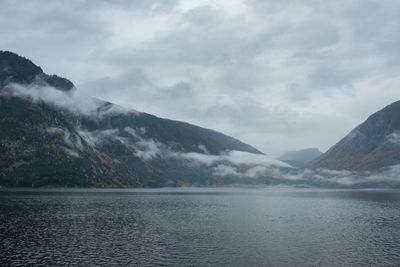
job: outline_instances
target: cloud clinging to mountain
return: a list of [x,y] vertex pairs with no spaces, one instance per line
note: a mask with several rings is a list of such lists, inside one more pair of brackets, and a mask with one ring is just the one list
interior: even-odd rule
[[218,130],[238,138],[268,153],[278,154],[284,151],[306,147],[318,147],[325,150],[376,110],[400,98],[398,73],[400,65],[398,49],[400,16],[396,12],[400,6],[398,1],[359,0],[353,1],[263,1],[259,0],[187,1],[170,0],[156,1],[52,1],[34,0],[23,4],[12,1],[2,1],[0,7],[0,49],[14,51],[31,59],[43,67],[46,72],[59,74],[72,80],[81,92],[164,117],[183,120]]

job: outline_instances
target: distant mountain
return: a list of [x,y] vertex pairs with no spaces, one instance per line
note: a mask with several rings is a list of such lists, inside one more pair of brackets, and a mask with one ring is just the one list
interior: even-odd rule
[[304,149],[295,151],[289,151],[278,157],[278,159],[287,163],[296,168],[301,168],[315,159],[321,155],[322,155],[322,151],[321,153],[318,148],[306,148],[308,149]]
[[325,153],[307,166],[307,168],[323,168],[339,170],[361,171],[374,170],[393,165],[400,164],[400,101],[397,101],[370,116],[366,121],[357,127]]
[[[0,186],[59,186],[132,187],[200,185],[231,183],[241,179],[244,174],[255,176],[269,168],[263,165],[268,158],[255,148],[238,140],[218,132],[182,122],[159,118],[152,115],[122,108],[111,103],[95,99],[76,96],[76,89],[71,81],[54,75],[48,75],[29,60],[13,53],[0,51]],[[282,162],[271,160],[270,163],[285,166]]]

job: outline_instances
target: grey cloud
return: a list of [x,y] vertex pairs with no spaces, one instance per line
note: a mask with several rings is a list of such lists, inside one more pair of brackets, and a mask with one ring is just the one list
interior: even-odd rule
[[217,176],[241,176],[241,172],[240,174],[237,169],[234,167],[221,164],[220,164],[215,167],[214,166],[213,174]]
[[[77,129],[78,134],[84,139],[89,146],[94,147],[99,144],[109,141],[111,139],[116,139],[118,131],[117,129],[96,130],[90,132],[86,130],[81,129]],[[78,147],[80,147],[79,144],[78,142]]]
[[145,134],[145,129],[141,128],[138,133],[138,131],[132,128],[128,127],[127,126],[124,130],[138,140],[133,144],[129,144],[127,145],[135,148],[135,155],[144,160],[150,160],[160,156],[162,156],[163,152],[165,149],[161,143],[152,139],[146,138],[141,135]]
[[8,37],[0,39],[0,48],[12,50],[32,59],[50,73],[56,73],[69,78],[78,86],[78,91],[159,116],[183,120],[218,130],[247,142],[267,153],[279,154],[287,150],[316,146],[324,151],[373,112],[400,98],[398,73],[400,65],[398,49],[400,16],[396,13],[400,6],[398,1],[359,0],[353,1],[290,1],[264,1],[260,0],[238,1],[61,1],[46,1],[35,0],[23,4],[4,0],[0,5],[0,35]]
[[396,131],[392,133],[386,137],[389,142],[392,143],[396,144],[400,144],[400,132]]
[[372,172],[367,171],[363,172],[354,172],[343,170],[320,169],[312,170],[307,169],[299,172],[288,172],[290,173],[275,172],[274,178],[281,181],[284,184],[288,182],[293,185],[304,185],[321,187],[334,187],[357,188],[374,188],[381,187],[396,188],[400,187],[400,165],[394,165]]
[[188,153],[169,151],[166,156],[188,161],[197,166],[201,167],[202,165],[212,167],[213,174],[217,176],[231,176],[243,178],[257,178],[270,176],[274,173],[279,173],[278,168],[286,168],[291,169],[290,165],[265,155],[259,155],[238,151],[230,151],[217,155],[210,155],[192,152]]
[[9,91],[15,96],[23,98],[28,98],[35,102],[44,102],[51,105],[67,110],[72,113],[82,114],[94,117],[101,117],[106,114],[115,113],[137,113],[137,111],[121,107],[117,105],[112,105],[104,107],[105,102],[81,93],[78,91],[74,90],[66,92],[58,90],[53,87],[33,84],[29,85],[24,85],[13,83],[11,83],[5,86],[5,90]]

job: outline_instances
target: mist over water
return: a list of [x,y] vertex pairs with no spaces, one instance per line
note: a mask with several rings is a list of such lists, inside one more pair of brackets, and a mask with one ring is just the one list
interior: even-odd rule
[[117,190],[75,189],[0,190],[0,255],[0,265],[36,264],[55,265],[172,265],[257,266],[262,265],[277,266],[327,266],[396,265],[400,260],[400,247],[398,240],[400,233],[400,190],[346,190],[215,188],[202,189],[196,188]]

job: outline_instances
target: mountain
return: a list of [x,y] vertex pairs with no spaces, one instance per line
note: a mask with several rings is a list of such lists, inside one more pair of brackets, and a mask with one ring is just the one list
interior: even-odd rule
[[56,87],[59,90],[66,91],[71,91],[74,87],[73,83],[66,79],[60,77],[56,75],[49,75],[45,74],[41,68],[37,66],[29,60],[23,57],[18,56],[14,53],[7,51],[0,51],[0,87],[4,87],[6,85],[10,83],[29,84],[35,83],[39,85],[45,85],[45,84]]
[[307,166],[310,169],[323,168],[338,170],[365,171],[376,170],[388,166],[400,164],[400,101],[397,101],[370,116],[366,121],[357,127],[325,153]]
[[[199,185],[232,183],[240,180],[245,172],[254,175],[260,170],[260,163],[266,171],[270,166],[264,166],[264,159],[270,160],[255,148],[236,139],[215,131],[203,128],[183,122],[159,118],[153,115],[123,108],[111,103],[77,94],[77,90],[70,80],[53,75],[46,75],[42,69],[27,59],[10,52],[0,51],[0,186],[34,186],[133,187]],[[271,160],[271,164],[284,165],[284,163]]]
[[308,149],[304,149],[295,151],[289,151],[280,156],[278,159],[287,163],[296,168],[300,168],[306,165],[321,155],[322,155],[322,151],[321,153],[318,148],[306,148]]

